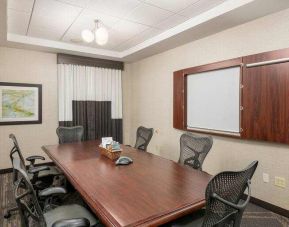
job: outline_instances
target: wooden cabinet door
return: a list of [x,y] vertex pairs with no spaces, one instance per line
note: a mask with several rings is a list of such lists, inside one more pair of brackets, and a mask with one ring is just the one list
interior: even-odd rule
[[[269,64],[248,68],[245,64],[243,71],[243,88],[242,97],[243,101],[242,122],[242,127],[243,131],[241,137],[247,139],[261,140],[284,143],[289,143],[289,62],[283,62],[285,63]],[[254,57],[250,56],[249,59],[244,58],[244,62],[252,61]]]

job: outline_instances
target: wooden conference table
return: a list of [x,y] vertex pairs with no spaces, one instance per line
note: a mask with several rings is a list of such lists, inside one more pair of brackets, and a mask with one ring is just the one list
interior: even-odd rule
[[126,166],[115,166],[113,162],[105,157],[101,156],[97,150],[100,141],[89,141],[85,142],[45,146],[41,147],[53,161],[64,173],[71,183],[81,195],[94,213],[97,215],[106,226],[157,226],[163,224],[194,211],[199,209],[205,205],[205,193],[206,185],[211,177],[206,173],[182,166],[174,162],[147,152],[143,152],[127,146],[122,146],[123,151],[121,155],[129,156],[134,160],[133,164]]

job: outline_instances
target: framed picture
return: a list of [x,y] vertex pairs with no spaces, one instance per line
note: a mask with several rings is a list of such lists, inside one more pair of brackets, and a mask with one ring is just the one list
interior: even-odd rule
[[5,125],[28,124],[42,124],[42,85],[38,84],[11,83],[4,82],[0,82],[0,125]]

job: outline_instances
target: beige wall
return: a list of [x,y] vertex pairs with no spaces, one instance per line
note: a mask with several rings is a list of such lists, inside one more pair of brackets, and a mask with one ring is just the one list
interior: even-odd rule
[[[173,128],[173,101],[173,72],[180,69],[237,57],[272,50],[289,47],[289,9],[248,23],[165,52],[142,60],[137,62],[125,65],[125,71],[123,76],[124,120],[124,129],[125,143],[134,144],[136,128],[140,125],[151,127],[158,130],[154,135],[148,150],[151,152],[176,161],[179,155],[179,137],[183,132]],[[289,145],[275,144],[263,142],[245,141],[214,136],[214,145],[204,164],[204,169],[212,174],[225,170],[237,170],[244,167],[253,160],[259,160],[259,166],[254,176],[252,190],[253,196],[284,208],[289,209]],[[274,176],[281,176],[286,178],[287,187],[284,189],[273,186]],[[270,173],[270,183],[262,183],[262,172]]]
[[43,94],[42,98],[43,106],[42,114],[43,122],[42,124],[28,125],[18,125],[0,126],[0,169],[12,167],[9,157],[9,152],[11,148],[11,142],[7,136],[11,133],[15,133],[20,145],[23,149],[24,156],[35,154],[44,155],[40,147],[45,144],[54,144],[58,142],[55,130],[58,124],[57,90],[57,75],[56,54],[51,54],[47,53],[16,49],[0,47],[0,82],[34,83],[42,84],[42,88]]

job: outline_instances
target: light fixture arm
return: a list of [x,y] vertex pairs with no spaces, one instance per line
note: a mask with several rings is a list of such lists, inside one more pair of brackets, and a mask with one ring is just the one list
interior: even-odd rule
[[97,19],[95,20],[94,21],[95,25],[94,32],[99,28],[99,23],[101,22]]

